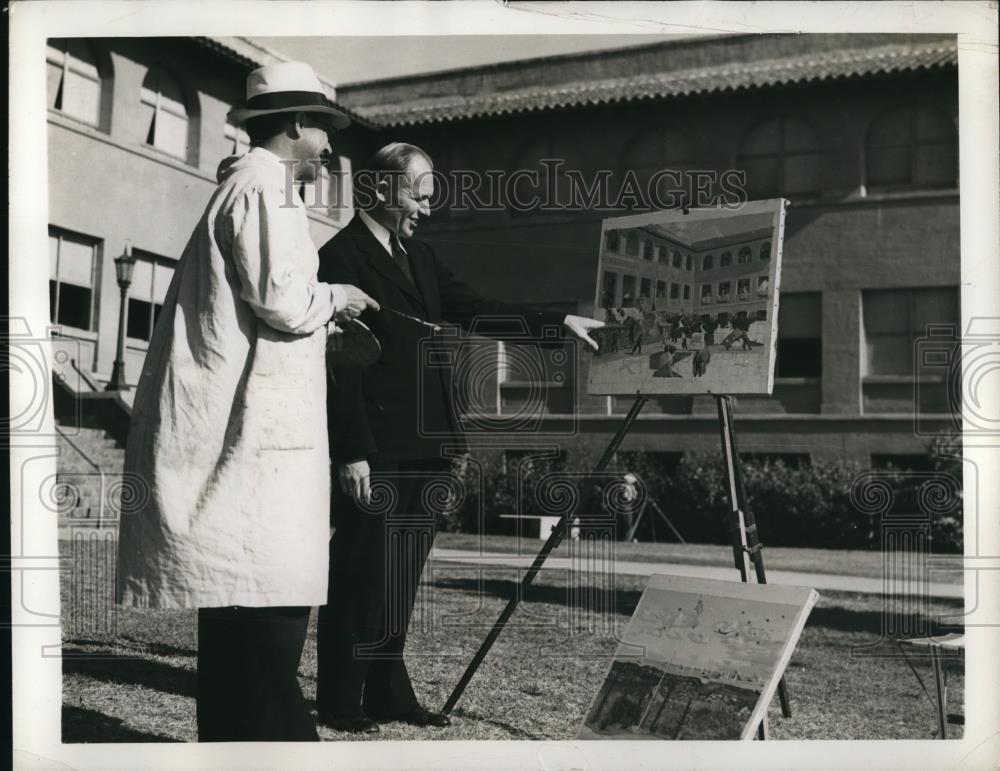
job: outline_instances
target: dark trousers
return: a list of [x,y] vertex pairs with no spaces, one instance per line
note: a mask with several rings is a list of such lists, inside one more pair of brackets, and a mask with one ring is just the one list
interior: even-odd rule
[[224,607],[198,609],[197,716],[199,741],[318,741],[316,725],[301,691],[297,675],[306,636],[310,607]]
[[336,491],[332,504],[335,531],[331,543],[328,605],[320,607],[317,645],[318,667],[317,700],[319,714],[344,717],[361,715],[396,716],[419,707],[403,657],[406,636],[421,576],[434,536],[434,513],[425,507],[422,496],[429,480],[447,473],[448,462],[435,459],[380,465],[372,468],[373,505],[359,508],[351,498]]

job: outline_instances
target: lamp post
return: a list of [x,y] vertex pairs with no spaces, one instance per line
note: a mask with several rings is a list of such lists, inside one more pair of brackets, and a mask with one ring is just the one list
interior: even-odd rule
[[124,253],[114,260],[117,280],[120,291],[120,308],[118,326],[117,348],[111,376],[106,388],[107,391],[127,390],[128,386],[125,377],[124,349],[126,314],[128,289],[131,283],[135,259],[132,253],[131,241],[126,239]]

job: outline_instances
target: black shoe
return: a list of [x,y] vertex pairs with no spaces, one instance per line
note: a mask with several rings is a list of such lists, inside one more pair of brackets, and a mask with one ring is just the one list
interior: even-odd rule
[[445,727],[451,725],[451,720],[449,716],[442,713],[432,712],[418,706],[418,707],[408,712],[395,715],[374,715],[373,717],[380,722],[403,722],[412,725],[422,727],[432,726],[433,727]]
[[320,713],[318,717],[318,722],[323,725],[338,731],[354,733],[378,733],[380,729],[378,725],[375,721],[363,714],[352,716],[339,716],[324,714]]

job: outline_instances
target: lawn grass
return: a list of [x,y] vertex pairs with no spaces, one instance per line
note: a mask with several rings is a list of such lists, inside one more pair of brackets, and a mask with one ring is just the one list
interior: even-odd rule
[[[764,556],[767,569],[877,578],[883,577],[883,553],[878,551],[844,550],[783,547],[770,547],[765,544]],[[733,552],[730,546],[706,544],[652,543],[631,543],[619,542],[614,545],[616,560],[654,563],[717,566],[733,566]],[[545,542],[537,538],[500,535],[480,535],[460,533],[439,533],[435,541],[435,548],[535,556]],[[961,583],[963,576],[961,571],[935,571],[929,577],[934,582]],[[567,549],[565,543],[551,553],[557,557],[566,555]]]
[[[567,604],[564,572],[546,570],[531,589],[456,707],[453,726],[446,729],[420,729],[400,724],[384,725],[378,739],[572,739],[603,679],[610,657],[646,582],[644,577],[616,576],[608,614],[592,612]],[[91,558],[87,572],[67,570],[63,573],[64,632],[63,737],[65,742],[192,741],[196,738],[195,712],[196,612],[120,610],[104,616],[101,603],[91,603],[88,613],[79,612],[80,598],[111,591],[112,561]],[[880,596],[824,592],[813,611],[786,673],[794,713],[791,719],[781,718],[775,701],[771,706],[771,736],[776,739],[930,739],[935,735],[935,708],[902,658],[854,655],[851,649],[879,641],[884,607]],[[419,697],[429,708],[441,707],[514,588],[519,574],[511,567],[484,568],[437,562],[427,568],[409,639],[407,663]],[[300,680],[307,699],[315,698],[315,612],[300,669]],[[947,662],[950,711],[962,713],[963,671],[961,659]],[[922,609],[923,618],[961,610],[960,600],[936,600]],[[913,661],[931,694],[934,682],[927,659]],[[373,741],[320,728],[324,740]],[[961,737],[961,726],[950,726],[948,736]],[[80,560],[64,541],[65,556]],[[885,644],[882,653],[897,653],[896,646]]]

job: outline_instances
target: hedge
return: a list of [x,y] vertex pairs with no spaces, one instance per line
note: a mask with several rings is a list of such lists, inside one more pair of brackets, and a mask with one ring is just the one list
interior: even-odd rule
[[[929,450],[928,472],[912,472],[891,468],[873,471],[851,461],[818,461],[802,467],[790,467],[780,460],[748,459],[742,464],[747,501],[757,520],[761,540],[765,545],[851,549],[881,549],[884,524],[909,523],[928,532],[934,553],[954,553],[962,551],[961,458],[936,445]],[[583,463],[563,458],[531,459],[520,464],[506,463],[501,452],[480,452],[470,461],[456,461],[455,472],[463,482],[464,497],[438,517],[439,530],[473,533],[514,533],[514,521],[499,515],[515,513],[519,494],[526,513],[542,513],[535,501],[537,484],[561,474],[581,488],[581,507],[588,505],[581,474],[587,470]],[[719,453],[686,453],[676,467],[667,471],[649,456],[634,452],[628,456],[628,469],[618,460],[613,473],[633,472],[642,480],[646,496],[658,504],[687,541],[696,543],[729,544],[731,538],[727,484]],[[650,521],[656,514],[646,513],[638,538],[651,539]],[[657,535],[664,540],[667,529],[657,522]]]

